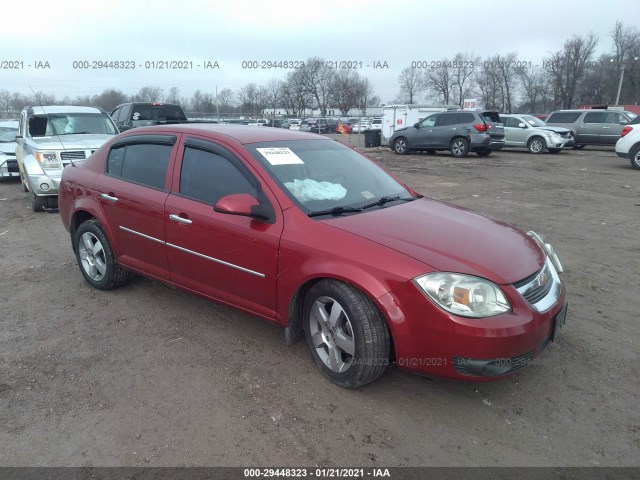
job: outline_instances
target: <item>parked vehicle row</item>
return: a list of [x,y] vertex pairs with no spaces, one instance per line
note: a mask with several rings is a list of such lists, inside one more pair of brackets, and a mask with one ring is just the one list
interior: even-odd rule
[[0,178],[18,176],[19,172],[15,154],[16,146],[16,137],[18,133],[19,123],[14,120],[9,121],[0,121]]

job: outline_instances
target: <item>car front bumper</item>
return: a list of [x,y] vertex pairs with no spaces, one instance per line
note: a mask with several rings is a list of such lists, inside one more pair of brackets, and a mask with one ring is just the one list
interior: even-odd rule
[[34,175],[29,175],[28,179],[29,185],[29,190],[40,196],[54,196],[58,195],[61,178],[61,172],[57,175],[40,174]]
[[378,299],[387,316],[394,343],[397,364],[400,368],[422,373],[470,381],[489,381],[510,376],[522,368],[539,361],[538,356],[555,337],[557,330],[564,322],[567,310],[565,286],[560,282],[556,300],[546,311],[539,312],[526,301],[513,285],[501,286],[512,307],[510,312],[492,317],[475,319],[459,317],[444,311],[432,303],[411,280]]

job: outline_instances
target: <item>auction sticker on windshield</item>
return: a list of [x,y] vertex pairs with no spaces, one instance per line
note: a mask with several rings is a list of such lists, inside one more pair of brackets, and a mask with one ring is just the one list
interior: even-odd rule
[[290,148],[284,147],[278,148],[255,148],[271,165],[273,165],[305,164]]

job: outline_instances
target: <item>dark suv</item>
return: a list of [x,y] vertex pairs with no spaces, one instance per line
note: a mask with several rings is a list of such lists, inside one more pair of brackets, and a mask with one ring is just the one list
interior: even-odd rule
[[136,127],[163,124],[168,124],[183,123],[187,122],[187,118],[183,110],[179,105],[155,102],[137,102],[135,103],[127,103],[119,105],[112,111],[111,116],[121,132]]
[[391,136],[389,143],[392,150],[397,154],[403,155],[411,151],[426,151],[431,154],[439,150],[449,150],[454,157],[464,157],[471,151],[480,156],[487,156],[494,150],[502,149],[505,145],[503,124],[497,111],[459,111],[440,112],[427,117],[410,127],[398,130]]

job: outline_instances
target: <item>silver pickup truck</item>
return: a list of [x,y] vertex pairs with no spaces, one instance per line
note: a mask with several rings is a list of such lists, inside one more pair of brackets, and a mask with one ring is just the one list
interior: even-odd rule
[[59,184],[63,169],[71,163],[84,161],[105,142],[119,132],[115,124],[106,112],[99,108],[75,106],[38,106],[27,107],[21,112],[18,134],[16,138],[16,156],[23,189],[29,192],[30,204],[33,211],[57,208],[57,199]]

